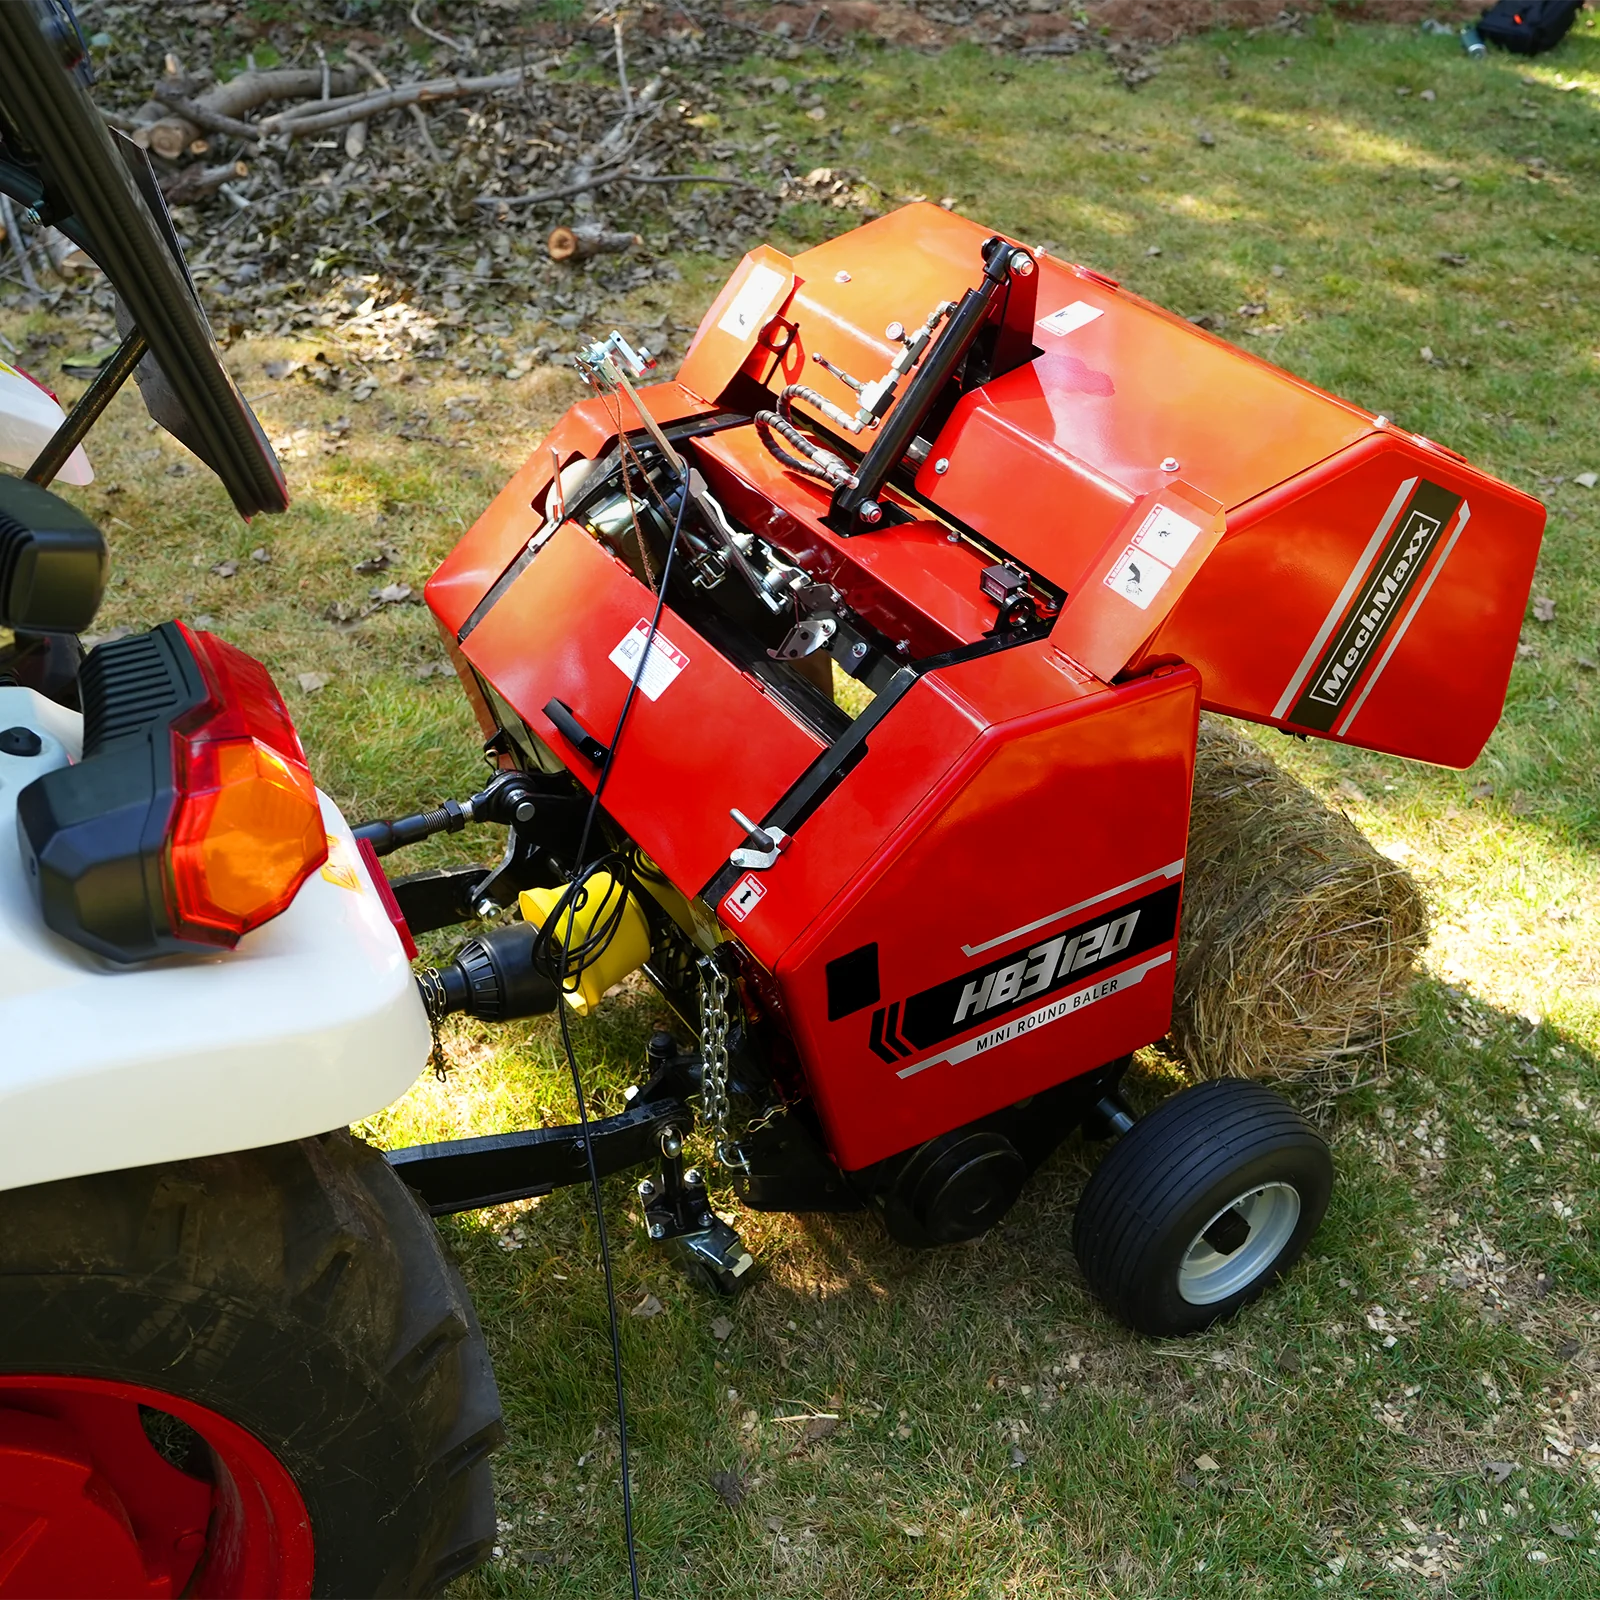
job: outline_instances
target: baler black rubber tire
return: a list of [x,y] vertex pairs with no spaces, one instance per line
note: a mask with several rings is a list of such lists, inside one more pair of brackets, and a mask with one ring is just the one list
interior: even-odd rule
[[[1325,1141],[1282,1097],[1254,1082],[1222,1078],[1185,1089],[1143,1117],[1112,1147],[1085,1185],[1074,1218],[1073,1247],[1090,1286],[1118,1318],[1138,1332],[1160,1338],[1194,1333],[1228,1317],[1259,1296],[1296,1261],[1323,1218],[1332,1188],[1332,1159]],[[1291,1235],[1259,1273],[1234,1294],[1209,1304],[1193,1304],[1179,1293],[1179,1275],[1187,1251],[1218,1212],[1263,1184],[1287,1184],[1299,1195],[1299,1213]]]
[[430,1595],[489,1555],[496,1528],[488,1455],[504,1435],[490,1358],[468,1294],[430,1217],[378,1152],[341,1132],[257,1150],[87,1176],[0,1193],[0,1372],[81,1376],[140,1384],[199,1403],[254,1433],[289,1472],[311,1515],[316,1596]]

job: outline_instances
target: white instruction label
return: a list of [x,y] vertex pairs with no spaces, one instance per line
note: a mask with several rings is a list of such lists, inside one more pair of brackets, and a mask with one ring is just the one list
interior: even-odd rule
[[720,330],[742,339],[756,332],[774,294],[783,283],[783,275],[772,267],[758,264],[753,266],[745,282],[733,298],[717,324]]
[[754,909],[766,892],[766,887],[754,873],[746,873],[725,898],[721,909],[731,920],[742,923]]
[[1104,577],[1105,585],[1141,609],[1146,609],[1172,575],[1172,569],[1136,545],[1129,545]]
[[[645,648],[650,629],[649,620],[642,618],[607,657],[631,682],[638,673],[639,691],[654,702],[689,664],[689,658],[657,631],[646,656]],[[645,656],[643,671],[639,671],[641,656]]]
[[1169,507],[1158,504],[1149,514],[1133,538],[1134,545],[1158,558],[1170,567],[1175,567],[1191,546],[1201,531],[1199,525],[1184,517]]
[[1051,333],[1064,336],[1097,319],[1103,314],[1102,310],[1082,301],[1076,301],[1043,318],[1039,325]]

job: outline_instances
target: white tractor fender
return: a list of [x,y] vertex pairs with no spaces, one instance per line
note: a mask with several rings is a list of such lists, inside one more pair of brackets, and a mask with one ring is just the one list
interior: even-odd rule
[[428,1060],[432,1038],[409,961],[338,807],[320,794],[330,853],[328,865],[309,878],[285,913],[243,937],[235,949],[118,967],[61,938],[45,926],[17,839],[16,796],[34,777],[79,757],[82,719],[27,689],[0,687],[0,729],[31,727],[44,744],[37,756],[0,755],[0,1190],[84,1174],[263,1146],[327,1132],[380,1110],[408,1089]]

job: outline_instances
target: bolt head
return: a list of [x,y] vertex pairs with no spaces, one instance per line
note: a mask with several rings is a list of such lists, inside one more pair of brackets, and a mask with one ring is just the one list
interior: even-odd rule
[[514,812],[514,818],[516,822],[525,824],[532,821],[535,815],[535,807],[533,802],[524,800],[517,805]]
[[947,474],[951,464],[948,458],[941,457],[936,460],[934,464],[934,470],[936,474],[941,476]]
[[868,653],[868,645],[863,641],[858,641],[851,649],[851,655],[858,659],[863,658]]
[[703,1177],[699,1169],[692,1168],[685,1171],[684,1180],[685,1184],[690,1187],[700,1186],[703,1182]]
[[885,338],[896,343],[904,339],[905,333],[904,325],[898,321],[890,321],[885,330]]
[[666,1230],[664,1224],[658,1223],[652,1223],[649,1227],[649,1235],[652,1239],[659,1240],[665,1237]]
[[1018,277],[1025,278],[1032,275],[1035,269],[1035,263],[1031,255],[1021,249],[1013,251],[1008,264],[1013,275]]
[[474,909],[476,917],[486,919],[495,916],[499,908],[493,901],[486,898],[477,903]]
[[653,1197],[656,1191],[656,1186],[652,1179],[647,1178],[640,1181],[637,1187],[637,1191],[641,1198],[647,1199]]
[[849,271],[841,269],[835,273],[835,281],[840,284],[845,284],[851,282],[851,275]]
[[860,521],[867,526],[875,526],[882,521],[883,513],[881,505],[874,501],[868,499],[859,506],[857,513]]
[[1169,456],[1162,460],[1160,467],[1162,471],[1170,473],[1177,472],[1180,468],[1181,464],[1177,458]]

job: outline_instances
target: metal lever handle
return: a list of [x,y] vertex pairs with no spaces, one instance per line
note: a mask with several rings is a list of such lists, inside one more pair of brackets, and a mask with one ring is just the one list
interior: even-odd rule
[[597,767],[603,765],[610,753],[608,747],[584,728],[567,705],[557,698],[552,698],[544,707],[544,714],[567,742],[571,745],[588,761]]

